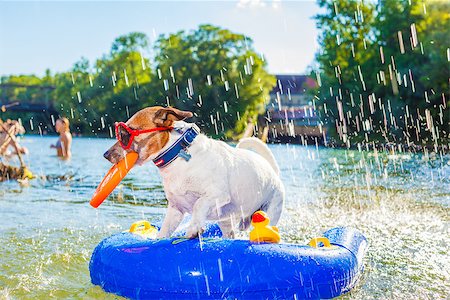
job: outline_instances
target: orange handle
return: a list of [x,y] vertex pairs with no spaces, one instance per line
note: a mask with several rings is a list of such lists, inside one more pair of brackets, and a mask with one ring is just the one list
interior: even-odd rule
[[120,161],[116,164],[112,166],[99,185],[96,190],[89,204],[95,208],[96,208],[103,202],[121,181],[131,169],[137,161],[139,155],[135,152],[127,153],[126,157]]

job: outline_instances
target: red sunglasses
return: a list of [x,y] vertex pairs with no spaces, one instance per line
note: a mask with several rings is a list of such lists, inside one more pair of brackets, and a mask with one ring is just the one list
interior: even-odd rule
[[129,128],[124,122],[116,122],[115,124],[115,128],[116,138],[119,142],[122,148],[125,150],[129,149],[134,139],[134,137],[141,135],[139,134],[161,131],[173,130],[173,127],[158,127],[150,129],[142,130],[137,130]]

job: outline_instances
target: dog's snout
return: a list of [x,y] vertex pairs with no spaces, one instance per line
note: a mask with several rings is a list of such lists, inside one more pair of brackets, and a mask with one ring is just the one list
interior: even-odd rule
[[105,152],[104,153],[103,155],[105,159],[114,164],[123,159],[125,154],[124,152],[117,143],[114,145]]

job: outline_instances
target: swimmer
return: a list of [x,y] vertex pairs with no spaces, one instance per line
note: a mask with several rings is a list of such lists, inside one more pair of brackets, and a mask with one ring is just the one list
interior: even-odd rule
[[[17,140],[17,136],[25,134],[25,129],[19,121],[7,119],[4,123],[0,118],[0,155],[9,156],[17,154],[14,151],[19,151],[22,154],[28,154],[28,149],[20,145]],[[9,151],[9,148],[13,148],[13,151]]]
[[57,150],[57,156],[66,159],[71,157],[71,152],[72,136],[70,132],[69,124],[69,120],[67,118],[63,117],[57,120],[55,124],[55,128],[57,133],[59,133],[59,138],[56,144],[57,145],[53,145],[49,146],[52,148],[56,148]]

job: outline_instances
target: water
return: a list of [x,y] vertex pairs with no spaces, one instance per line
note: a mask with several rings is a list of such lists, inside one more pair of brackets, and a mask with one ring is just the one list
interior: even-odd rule
[[[287,201],[279,227],[284,241],[304,244],[327,229],[337,226],[352,226],[361,230],[368,238],[370,246],[365,262],[366,269],[357,287],[343,299],[445,299],[450,291],[450,260],[448,255],[450,190],[450,156],[376,153],[284,145],[275,145],[271,147],[280,165],[287,192]],[[28,136],[22,142],[31,152],[25,159],[31,170],[41,178],[30,181],[30,186],[22,186],[15,182],[0,182],[0,299],[46,299],[51,298],[90,299],[118,299],[90,283],[88,264],[92,250],[105,237],[128,228],[135,220],[146,219],[156,222],[162,219],[166,202],[157,168],[150,164],[133,169],[114,194],[97,209],[91,208],[88,203],[95,188],[111,165],[101,155],[114,141],[106,139],[73,138],[73,159],[67,162],[57,159],[49,145],[56,142],[56,138]]]

